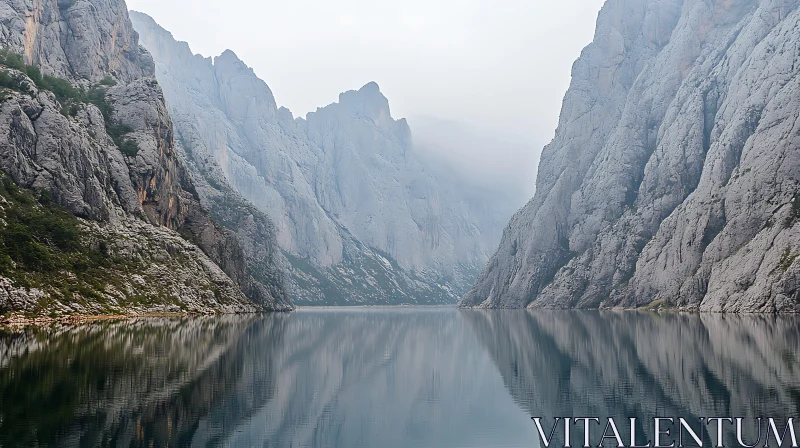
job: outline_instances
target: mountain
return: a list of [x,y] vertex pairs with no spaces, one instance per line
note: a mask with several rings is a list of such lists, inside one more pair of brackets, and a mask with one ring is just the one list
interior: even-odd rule
[[[197,191],[175,147],[173,128],[161,89],[154,76],[155,65],[151,56],[140,46],[123,0],[46,0],[34,2],[0,2],[0,83],[3,92],[0,107],[0,180],[0,313],[58,314],[67,313],[105,314],[174,311],[209,312],[249,312],[292,308],[287,295],[281,254],[275,246],[256,260],[248,256],[246,241],[217,223],[210,212],[200,204]],[[269,243],[276,238],[268,224],[259,236]]]
[[177,136],[198,185],[201,199],[214,210],[213,190],[234,191],[275,222],[278,244],[289,260],[293,300],[300,305],[339,304],[411,304],[454,303],[469,286],[499,240],[500,226],[491,227],[485,217],[492,214],[490,203],[461,195],[456,184],[441,178],[413,152],[412,135],[406,120],[392,118],[388,102],[375,82],[341,94],[338,101],[298,119],[287,109],[278,107],[270,88],[230,50],[213,59],[193,54],[187,43],[179,42],[147,15],[131,12],[133,23],[155,61],[156,72],[175,123]]
[[800,181],[798,114],[800,107],[800,11],[795,0],[735,0],[729,1],[635,0],[626,2],[608,1],[599,13],[595,38],[574,64],[572,83],[565,97],[556,136],[542,154],[535,197],[512,218],[496,254],[461,304],[466,307],[584,308],[662,304],[709,311],[738,312],[800,312],[800,263],[796,263],[800,249]]

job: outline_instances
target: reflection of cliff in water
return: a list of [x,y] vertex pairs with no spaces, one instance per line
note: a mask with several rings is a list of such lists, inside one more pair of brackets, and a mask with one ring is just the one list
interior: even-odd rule
[[456,309],[419,309],[411,310],[368,310],[306,311],[285,315],[143,320],[35,330],[16,335],[0,334],[0,446],[28,445],[67,446],[165,446],[376,447],[453,447],[528,446],[535,438],[535,429],[509,396],[495,366]]
[[[613,417],[627,423],[627,418],[680,417],[693,418],[717,416],[786,418],[796,416],[800,409],[800,319],[788,316],[736,316],[716,314],[656,314],[652,313],[571,311],[555,312],[526,310],[492,311],[465,311],[461,314],[471,325],[479,339],[496,363],[514,400],[532,416],[542,416],[549,425],[552,417],[581,416]],[[745,433],[756,437],[754,419],[745,424]]]
[[274,354],[274,365],[278,367],[279,392],[249,421],[232,433],[227,441],[232,446],[250,446],[267,439],[275,447],[450,447],[527,446],[536,434],[528,419],[510,399],[494,366],[455,309],[386,310],[373,310],[304,311],[293,315],[280,350]]
[[[787,418],[800,413],[800,325],[794,317],[741,316],[572,311],[479,311],[447,309],[379,310],[306,310],[289,315],[234,316],[182,319],[152,319],[0,333],[0,446],[187,446],[267,446],[420,448],[445,447],[534,446],[538,437],[529,416],[561,416],[615,418],[625,422],[621,431],[627,442],[627,418],[726,416]],[[575,425],[574,438],[582,438],[581,426]],[[747,436],[754,435],[754,426],[746,425]]]
[[0,334],[0,446],[46,445],[51,446],[94,446],[112,444],[118,446],[146,446],[158,439],[157,445],[185,445],[201,431],[197,424],[236,386],[238,380],[253,368],[252,360],[259,362],[260,378],[264,379],[262,402],[269,398],[269,356],[245,358],[243,354],[256,350],[267,351],[280,342],[288,315],[273,315],[266,319],[255,316],[231,316],[184,319],[151,319],[31,330],[16,334]]

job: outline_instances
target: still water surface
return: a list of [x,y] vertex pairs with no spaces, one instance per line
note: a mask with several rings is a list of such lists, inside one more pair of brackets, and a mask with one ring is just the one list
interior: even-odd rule
[[224,446],[295,447],[539,447],[536,429],[529,417],[577,416],[626,417],[771,416],[786,418],[800,413],[800,321],[795,317],[737,316],[619,312],[466,311],[444,308],[303,310],[290,314],[168,319],[146,319],[0,333],[0,446]]

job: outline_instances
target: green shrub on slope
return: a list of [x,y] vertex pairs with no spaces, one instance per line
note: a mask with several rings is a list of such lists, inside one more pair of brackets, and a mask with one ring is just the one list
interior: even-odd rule
[[[113,106],[106,98],[107,89],[116,85],[117,81],[109,76],[104,77],[100,82],[87,90],[82,87],[77,87],[67,80],[47,75],[43,76],[39,67],[25,64],[22,55],[3,48],[0,51],[0,64],[19,71],[26,74],[40,90],[52,91],[62,106],[62,114],[70,116],[77,115],[80,103],[92,104],[98,108],[104,117],[107,132],[121,152],[126,156],[135,157],[140,148],[135,140],[125,137],[134,130],[113,118]],[[30,93],[31,89],[27,82],[17,78],[7,71],[0,71],[0,87],[6,88],[25,93]]]

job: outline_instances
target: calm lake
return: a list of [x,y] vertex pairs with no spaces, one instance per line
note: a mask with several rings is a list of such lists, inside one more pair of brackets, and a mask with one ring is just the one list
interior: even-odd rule
[[[549,431],[553,416],[615,417],[625,424],[629,418],[725,416],[786,418],[800,415],[800,320],[794,317],[669,314],[626,312],[463,311],[448,308],[302,310],[289,314],[192,318],[159,318],[0,332],[0,446],[127,446],[392,447],[539,447],[538,434],[531,416],[542,416]],[[583,432],[576,427],[578,446],[582,445]]]

